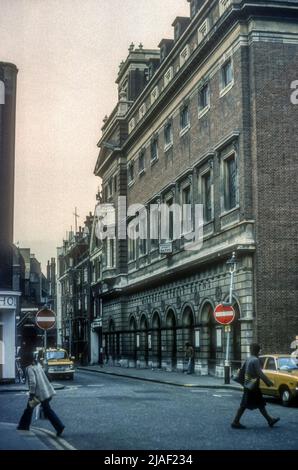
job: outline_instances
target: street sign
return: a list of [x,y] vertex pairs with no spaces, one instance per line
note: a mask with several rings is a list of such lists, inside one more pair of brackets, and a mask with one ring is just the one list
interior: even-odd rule
[[51,309],[45,308],[41,310],[36,314],[36,323],[38,327],[44,330],[48,330],[54,327],[56,322],[56,315]]
[[159,253],[162,254],[172,254],[173,252],[173,246],[172,241],[170,241],[168,242],[160,243],[159,248]]
[[235,312],[234,308],[230,305],[228,305],[218,304],[214,311],[214,317],[217,322],[223,325],[227,325],[233,322],[233,321],[235,317]]

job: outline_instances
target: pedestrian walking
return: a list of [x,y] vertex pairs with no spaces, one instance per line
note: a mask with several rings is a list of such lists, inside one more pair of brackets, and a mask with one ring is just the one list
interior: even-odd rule
[[187,360],[187,374],[193,374],[194,372],[194,349],[189,342],[186,342],[185,345],[185,357]]
[[267,421],[269,426],[271,427],[278,422],[281,418],[274,418],[269,415],[266,410],[266,403],[259,387],[259,382],[261,378],[268,387],[273,386],[273,384],[269,378],[262,372],[259,356],[260,348],[259,344],[253,343],[250,346],[250,357],[245,362],[241,368],[239,376],[244,377],[240,382],[244,387],[244,391],[240,405],[233,422],[232,421],[231,427],[237,429],[246,429],[240,422],[242,416],[246,409],[253,410],[257,408]]
[[55,429],[57,436],[61,435],[65,427],[53,410],[50,405],[50,401],[55,394],[56,393],[53,387],[49,381],[43,369],[39,363],[36,364],[34,360],[34,356],[32,352],[27,352],[23,358],[23,364],[26,364],[26,375],[28,380],[29,392],[29,398],[26,409],[24,411],[17,428],[19,430],[24,430],[29,431],[33,413],[35,406],[40,403],[42,407],[45,416],[51,423]]

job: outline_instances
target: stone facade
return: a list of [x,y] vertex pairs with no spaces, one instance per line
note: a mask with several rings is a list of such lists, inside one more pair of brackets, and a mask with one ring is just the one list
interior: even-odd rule
[[[295,154],[295,107],[290,100],[290,84],[295,78],[298,49],[297,4],[293,2],[273,2],[260,8],[259,2],[207,0],[203,2],[191,2],[191,21],[181,18],[174,20],[175,41],[162,40],[160,44],[160,66],[156,67],[156,52],[130,47],[128,59],[121,65],[118,78],[119,102],[111,116],[105,119],[95,174],[103,179],[103,203],[113,204],[116,212],[115,226],[116,240],[102,242],[102,271],[94,292],[102,301],[102,321],[103,343],[106,359],[124,366],[161,368],[184,370],[184,343],[189,340],[195,347],[195,369],[197,373],[222,375],[226,350],[226,331],[212,318],[215,305],[229,300],[230,276],[226,262],[234,250],[237,254],[237,268],[234,279],[232,303],[237,314],[231,329],[230,355],[233,369],[246,357],[252,338],[261,342],[264,352],[289,352],[289,346],[298,329],[297,317],[292,307],[297,299],[297,285],[295,288],[297,205],[293,203],[297,191],[290,178],[298,168]],[[203,244],[198,250],[188,250],[187,233],[176,239],[170,235],[172,250],[168,255],[160,253],[160,245],[165,242],[159,226],[158,240],[150,240],[150,204],[182,204],[186,201],[191,205],[190,232],[194,229],[194,210],[196,203],[204,206]],[[120,240],[119,196],[127,197],[127,207],[141,203],[147,210],[148,240]],[[136,207],[127,214],[127,226],[135,223],[139,231],[141,222],[140,209]],[[132,96],[129,86],[132,82],[137,90]],[[291,19],[286,9],[291,6]],[[160,215],[159,224],[165,221]]]

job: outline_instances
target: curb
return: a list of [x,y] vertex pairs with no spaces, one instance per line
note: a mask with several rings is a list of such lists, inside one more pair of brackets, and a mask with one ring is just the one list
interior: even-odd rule
[[108,371],[100,370],[95,370],[90,368],[84,367],[78,367],[77,370],[87,371],[95,373],[111,375],[116,376],[129,378],[133,379],[157,383],[161,383],[169,385],[190,388],[194,388],[217,389],[221,389],[234,390],[242,392],[242,388],[235,385],[224,385],[226,384],[218,385],[207,385],[190,384],[186,384],[154,378],[142,377],[137,376],[129,375],[122,373]]
[[[17,388],[11,388],[13,387],[7,388],[0,386],[0,393],[10,393],[15,392],[13,393],[22,392],[27,392],[29,391],[27,387]],[[53,386],[55,390],[61,390],[65,388],[65,385],[57,384],[53,385]]]
[[40,435],[43,437],[46,437],[55,448],[57,450],[69,450],[76,451],[77,449],[70,444],[64,439],[62,437],[58,437],[52,432],[46,429],[42,428],[34,427],[32,425],[31,429],[37,437]]

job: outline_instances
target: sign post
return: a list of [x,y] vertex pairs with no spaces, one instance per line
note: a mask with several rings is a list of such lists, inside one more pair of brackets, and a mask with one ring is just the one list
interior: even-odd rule
[[44,342],[45,356],[44,354],[45,360],[45,367],[47,364],[47,358],[46,354],[47,344],[47,330],[48,330],[54,327],[56,323],[56,315],[52,310],[47,307],[44,307],[44,308],[38,311],[36,315],[36,324],[39,328],[44,330]]
[[226,304],[218,304],[214,311],[214,317],[217,322],[225,327],[225,331],[227,339],[226,348],[225,371],[225,384],[230,384],[230,367],[229,360],[230,338],[230,333],[231,329],[230,324],[234,321],[235,315],[235,311],[232,305]]

